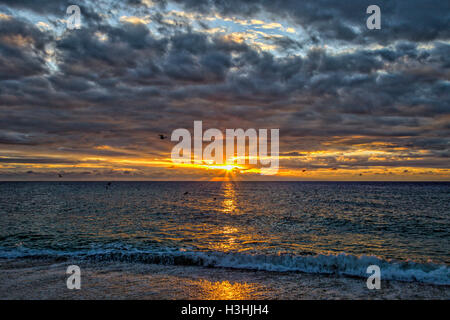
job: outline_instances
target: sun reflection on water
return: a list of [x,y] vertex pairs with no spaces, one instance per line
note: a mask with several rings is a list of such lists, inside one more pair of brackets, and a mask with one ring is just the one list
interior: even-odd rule
[[221,281],[213,282],[202,279],[194,282],[195,285],[199,286],[199,292],[202,297],[201,299],[214,300],[241,300],[250,299],[257,293],[261,291],[260,285],[249,283],[244,282],[242,283],[238,282],[232,283],[228,281]]
[[222,184],[224,199],[222,203],[222,212],[224,213],[231,214],[235,213],[236,209],[235,191],[235,187],[233,183],[231,182],[227,182]]
[[218,230],[217,233],[220,234],[221,240],[213,244],[212,244],[211,248],[214,250],[227,252],[230,251],[235,251],[235,250],[239,251],[241,244],[237,241],[241,239],[238,239],[240,232],[239,228],[228,226],[224,226],[224,227]]

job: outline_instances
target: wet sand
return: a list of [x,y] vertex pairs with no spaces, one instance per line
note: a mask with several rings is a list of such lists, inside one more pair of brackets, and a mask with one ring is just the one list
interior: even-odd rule
[[[47,260],[39,259],[20,259],[18,260],[0,260],[0,299],[226,299],[398,299],[450,299],[450,291],[448,286],[439,286],[408,282],[390,281],[381,281],[381,290],[367,290],[365,279],[300,273],[286,273],[255,271],[247,271],[216,268],[204,268],[185,266],[172,266],[116,262],[103,263]],[[66,284],[66,267],[75,263],[81,267],[81,290],[68,290]]]

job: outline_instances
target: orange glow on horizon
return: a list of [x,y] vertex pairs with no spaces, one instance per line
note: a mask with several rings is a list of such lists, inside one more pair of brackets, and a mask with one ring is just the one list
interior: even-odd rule
[[[205,161],[198,163],[177,163],[172,161],[169,153],[165,152],[149,157],[145,151],[128,150],[124,147],[113,147],[106,145],[99,145],[92,148],[92,152],[86,151],[80,153],[56,150],[45,154],[36,151],[32,148],[8,149],[0,150],[0,153],[9,156],[0,156],[0,173],[15,176],[21,173],[23,177],[36,179],[47,176],[54,179],[60,171],[68,178],[83,179],[83,173],[90,172],[85,178],[101,179],[118,175],[118,179],[157,180],[200,180],[219,181],[264,180],[269,177],[261,175],[261,167],[250,164],[235,164],[240,160],[236,157],[223,164],[218,164]],[[274,180],[340,180],[437,181],[450,181],[450,167],[430,167],[419,165],[431,155],[429,151],[418,149],[409,149],[390,143],[379,142],[347,144],[353,139],[364,138],[356,137],[335,138],[335,148],[329,141],[312,150],[292,149],[279,153],[280,164],[278,173],[269,179]],[[44,161],[35,161],[35,159],[44,159]],[[257,163],[261,162],[258,156]],[[106,154],[115,152],[119,154]]]

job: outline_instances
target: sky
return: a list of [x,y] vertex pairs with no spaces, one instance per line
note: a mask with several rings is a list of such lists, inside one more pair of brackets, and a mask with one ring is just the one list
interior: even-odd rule
[[[0,0],[0,180],[255,180],[450,181],[450,2],[441,0],[375,1],[358,0],[338,1],[196,0],[176,1],[136,0],[65,1]],[[183,166],[172,163],[170,153],[176,142],[170,141],[171,133],[178,128],[192,129],[195,120],[201,120],[204,128],[280,129],[280,168],[275,176],[263,176],[254,170],[227,169],[206,165]],[[366,8],[373,3],[381,8],[381,30],[368,30]],[[74,3],[81,8],[81,29],[68,29],[66,8]],[[161,140],[160,134],[170,138]]]

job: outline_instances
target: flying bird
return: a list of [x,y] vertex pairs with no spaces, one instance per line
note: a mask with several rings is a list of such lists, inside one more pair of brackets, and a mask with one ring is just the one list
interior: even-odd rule
[[162,134],[159,134],[160,139],[163,140],[168,138],[168,137]]

